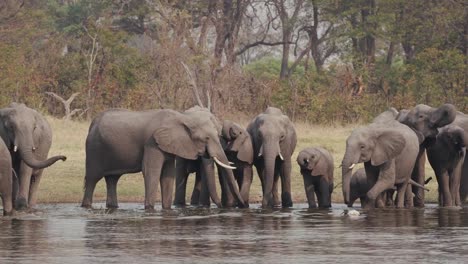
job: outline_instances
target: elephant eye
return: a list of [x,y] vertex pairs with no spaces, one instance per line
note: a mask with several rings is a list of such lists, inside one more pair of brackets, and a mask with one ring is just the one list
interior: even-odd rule
[[365,148],[365,145],[361,145],[360,148],[363,149]]

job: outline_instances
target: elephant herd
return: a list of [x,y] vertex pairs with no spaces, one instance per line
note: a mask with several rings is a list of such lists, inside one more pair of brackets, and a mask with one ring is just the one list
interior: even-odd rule
[[[291,193],[292,158],[297,142],[296,130],[290,119],[277,108],[269,107],[250,122],[246,129],[232,121],[226,120],[220,122],[208,109],[196,106],[182,112],[167,109],[136,112],[122,109],[110,109],[99,114],[91,123],[86,140],[86,169],[84,183],[83,207],[92,207],[94,189],[99,180],[105,178],[107,190],[106,207],[118,208],[117,184],[122,174],[142,172],[144,180],[145,199],[144,204],[146,210],[153,210],[160,187],[162,209],[186,206],[186,187],[189,174],[196,173],[195,182],[190,201],[191,206],[209,206],[212,200],[218,207],[248,207],[254,166],[260,179],[263,193],[262,207],[291,207],[293,203]],[[424,170],[426,154],[435,174],[439,185],[439,206],[460,206],[468,194],[468,162],[464,162],[468,140],[468,116],[456,110],[453,105],[447,104],[435,108],[424,105],[418,105],[411,109],[398,111],[392,108],[377,116],[370,124],[354,129],[346,141],[346,150],[341,164],[343,199],[350,208],[359,197],[364,208],[392,206],[401,207],[424,206],[425,175]],[[0,193],[2,197],[4,215],[36,205],[37,191],[43,169],[60,160],[66,160],[65,155],[47,158],[52,139],[51,127],[40,113],[22,104],[12,103],[9,107],[0,109],[0,162]],[[325,208],[331,207],[331,197],[334,187],[334,164],[332,156],[326,149],[319,146],[310,146],[300,151],[296,159],[303,177],[306,196],[310,208],[318,207]],[[364,163],[364,168],[352,173],[354,166],[358,163]],[[221,198],[217,192],[217,177],[221,186]],[[281,178],[281,198],[278,192],[278,183]]]

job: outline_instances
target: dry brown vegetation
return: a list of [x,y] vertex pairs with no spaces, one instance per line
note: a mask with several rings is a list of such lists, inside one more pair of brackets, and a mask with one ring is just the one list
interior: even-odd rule
[[[85,168],[85,140],[89,126],[89,122],[66,121],[48,117],[54,132],[54,140],[50,155],[62,154],[68,157],[67,162],[59,162],[47,169],[40,184],[39,203],[49,203],[66,202],[77,203],[81,202],[83,191],[83,183]],[[341,126],[341,125],[326,126],[303,123],[295,123],[298,136],[298,143],[293,160],[301,149],[311,146],[322,146],[329,150],[333,155],[335,166],[335,185],[339,185],[333,193],[333,202],[342,203],[341,185],[341,171],[338,167],[345,151],[345,142],[347,137],[356,125]],[[124,176],[120,179],[118,187],[119,202],[142,202],[144,197],[144,188],[142,175],[138,173]],[[292,187],[293,201],[297,203],[306,201],[302,179],[297,164],[293,162]],[[257,175],[254,176],[251,192],[251,202],[257,202],[261,200],[261,186]],[[94,201],[105,201],[106,194],[105,181],[101,180],[96,188]],[[431,191],[427,193],[426,200],[430,202],[437,202],[437,184],[434,179],[428,186]],[[435,175],[432,170],[427,164],[426,171],[427,177]],[[190,177],[188,190],[192,189],[194,177]],[[248,118],[242,121],[234,120],[246,125]],[[190,192],[186,195],[189,197]]]

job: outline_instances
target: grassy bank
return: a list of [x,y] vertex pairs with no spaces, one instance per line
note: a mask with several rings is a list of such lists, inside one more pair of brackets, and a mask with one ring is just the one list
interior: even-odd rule
[[[83,182],[85,166],[85,140],[90,123],[82,122],[66,121],[48,117],[54,132],[53,144],[49,156],[61,154],[68,157],[67,162],[59,162],[45,170],[44,176],[41,181],[39,193],[39,203],[46,203],[67,202],[80,203],[83,193]],[[333,155],[335,166],[335,171],[334,175],[335,185],[341,183],[341,171],[338,167],[344,154],[346,139],[355,126],[317,126],[302,123],[296,125],[298,137],[298,143],[293,157],[294,161],[292,175],[292,192],[294,202],[306,202],[306,197],[304,191],[303,182],[295,158],[301,149],[311,146],[321,146],[327,148]],[[142,202],[144,197],[144,186],[141,174],[124,175],[119,181],[118,190],[119,201],[127,201]],[[261,201],[261,186],[258,177],[254,175],[251,193],[251,202]],[[104,201],[106,196],[105,181],[101,179],[95,191],[94,201]],[[426,194],[426,201],[434,203],[437,199],[437,184],[435,179],[427,186],[431,191]],[[341,187],[337,187],[333,194],[333,202],[342,202]],[[427,164],[426,169],[426,177],[435,176],[432,170]],[[192,189],[194,177],[190,177],[188,190]]]

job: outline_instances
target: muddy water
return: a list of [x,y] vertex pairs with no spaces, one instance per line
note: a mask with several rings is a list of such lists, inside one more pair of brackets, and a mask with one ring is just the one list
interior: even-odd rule
[[39,205],[37,211],[12,218],[0,218],[0,263],[207,263],[315,263],[320,261],[327,263],[448,263],[468,263],[468,208],[460,210],[431,207],[412,210],[381,210],[352,217],[342,215],[344,207],[338,204],[331,210],[309,210],[300,205],[293,209],[272,210],[248,209],[244,210],[200,209],[193,208],[145,213],[140,204],[122,204],[120,209],[110,213],[103,210],[85,210],[73,204]]

